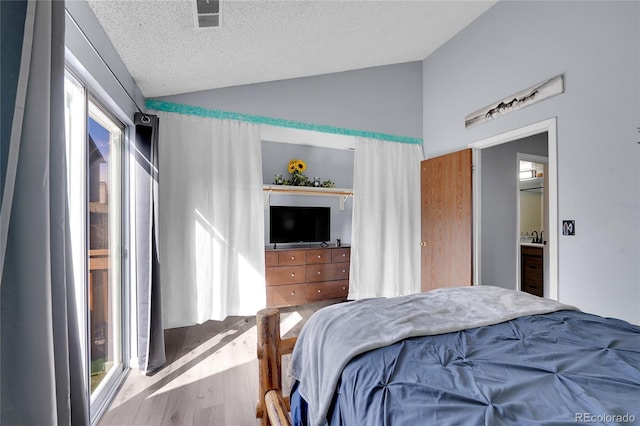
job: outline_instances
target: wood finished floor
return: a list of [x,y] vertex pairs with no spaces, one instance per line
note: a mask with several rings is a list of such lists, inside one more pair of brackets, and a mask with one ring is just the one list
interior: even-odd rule
[[[137,370],[131,370],[108,410],[103,415],[97,426],[188,425],[239,426],[260,424],[255,417],[258,389],[258,364],[256,356],[257,337],[255,316],[247,317],[230,317],[223,321],[209,321],[201,325],[165,330],[165,339],[167,362],[165,366],[152,376],[144,376]],[[328,306],[329,301],[281,309],[281,331],[284,337],[296,336],[307,318],[321,307]],[[290,387],[286,376],[283,383],[285,391]],[[283,359],[283,371],[287,371],[287,359]]]

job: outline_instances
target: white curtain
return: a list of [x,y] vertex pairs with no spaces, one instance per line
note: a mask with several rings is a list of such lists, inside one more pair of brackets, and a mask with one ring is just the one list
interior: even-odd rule
[[252,315],[265,306],[264,255],[264,227],[261,144],[258,126],[250,123],[163,112],[158,112],[159,120],[159,253],[162,282],[164,327],[169,328],[222,319],[229,315]]
[[349,300],[376,297],[390,297],[420,292],[420,162],[423,157],[421,147],[417,145],[383,141],[365,138],[358,138],[355,153],[354,176],[354,196]]

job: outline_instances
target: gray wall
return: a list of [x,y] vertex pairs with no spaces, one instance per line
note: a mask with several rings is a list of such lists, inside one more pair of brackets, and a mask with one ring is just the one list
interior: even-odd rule
[[422,134],[422,62],[406,63],[324,75],[189,93],[158,98],[167,101],[221,110],[366,131],[421,138]]
[[[215,109],[357,130],[420,138],[422,137],[422,62],[412,62],[324,75],[188,93],[158,98],[166,101]],[[353,152],[289,144],[263,142],[263,174],[265,183],[273,183],[273,175],[280,172],[287,178],[286,166],[290,159],[299,157],[307,163],[308,169],[305,174],[309,177],[318,176],[333,180],[337,187],[353,188]],[[332,210],[331,236],[334,243],[337,237],[344,243],[351,243],[352,198],[348,199],[344,211],[338,209],[338,199],[334,197],[321,197],[272,195],[271,203],[275,205],[330,206]],[[265,223],[269,224],[268,209],[265,213]],[[267,226],[265,242],[269,239]]]
[[510,289],[517,289],[517,257],[519,253],[516,248],[519,232],[517,225],[517,197],[519,174],[517,158],[517,153],[523,153],[547,156],[547,134],[543,133],[516,141],[488,148],[481,150],[481,184],[482,204],[481,219],[482,239],[481,254],[482,274],[481,283],[495,285]]
[[[557,116],[558,194],[559,220],[576,219],[576,236],[559,236],[559,300],[598,314],[615,316],[640,324],[640,175],[637,128],[640,124],[640,2],[521,2],[499,2],[423,62],[423,103],[424,149],[426,157],[462,149],[475,141]],[[464,129],[464,116],[470,112],[559,74],[564,74],[566,79],[565,93],[468,130]]]
[[[353,178],[354,152],[347,150],[333,149],[293,144],[263,141],[262,146],[263,170],[263,183],[272,185],[275,174],[282,174],[285,180],[290,177],[287,168],[288,162],[293,159],[301,159],[308,165],[304,174],[311,179],[315,176],[320,177],[322,181],[329,179],[333,181],[337,188],[353,188]],[[270,194],[270,205],[317,206],[331,207],[331,241],[335,243],[336,238],[340,238],[343,243],[347,244],[351,242],[352,198],[347,199],[344,210],[339,210],[339,201],[337,197]],[[269,209],[265,208],[265,246],[269,240]]]

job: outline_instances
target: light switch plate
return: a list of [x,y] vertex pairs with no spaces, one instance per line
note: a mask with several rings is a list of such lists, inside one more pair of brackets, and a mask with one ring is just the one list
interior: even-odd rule
[[563,235],[570,236],[574,236],[575,234],[575,220],[563,220],[563,224],[562,229]]

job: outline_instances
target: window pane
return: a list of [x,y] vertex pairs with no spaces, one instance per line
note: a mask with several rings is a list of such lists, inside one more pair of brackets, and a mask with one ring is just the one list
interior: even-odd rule
[[89,279],[88,284],[91,389],[93,394],[109,374],[121,364],[121,284],[120,261],[121,239],[121,191],[120,176],[122,132],[119,126],[93,103],[89,102],[89,110],[87,152],[88,163],[87,188],[89,213],[88,218],[89,231],[88,248]]

